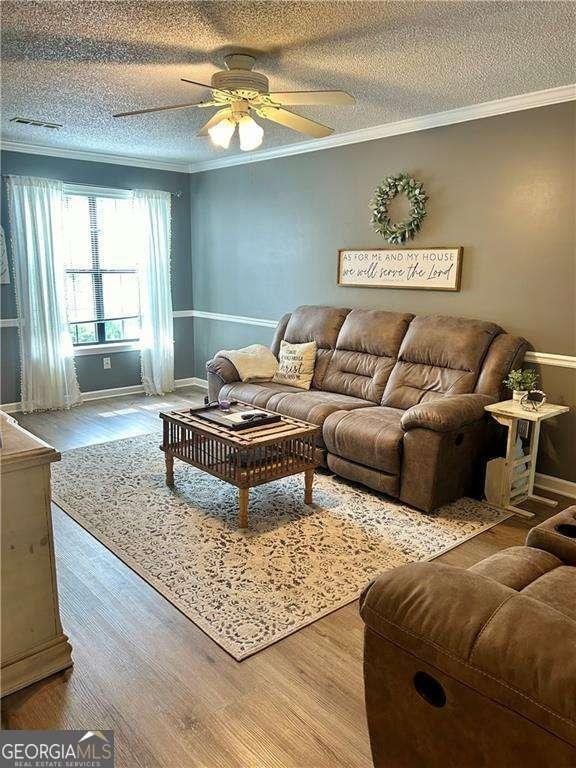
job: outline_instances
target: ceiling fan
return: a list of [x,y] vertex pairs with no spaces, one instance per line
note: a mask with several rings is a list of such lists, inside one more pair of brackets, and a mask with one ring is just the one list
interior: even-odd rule
[[176,105],[157,107],[115,114],[114,117],[124,117],[156,112],[193,108],[220,108],[199,131],[198,136],[209,135],[213,144],[224,149],[228,148],[237,126],[241,150],[248,151],[255,149],[262,143],[264,131],[250,113],[315,138],[325,137],[333,133],[333,129],[283,108],[284,105],[324,105],[335,106],[355,104],[355,98],[343,90],[317,91],[270,92],[268,79],[264,74],[254,71],[255,57],[244,53],[233,53],[224,57],[227,69],[213,73],[210,86],[184,78],[181,81],[212,90],[212,96],[209,100]]

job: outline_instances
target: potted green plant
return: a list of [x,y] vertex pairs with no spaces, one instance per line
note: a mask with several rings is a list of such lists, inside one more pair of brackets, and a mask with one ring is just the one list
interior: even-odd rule
[[512,397],[514,401],[520,402],[523,396],[528,392],[534,388],[538,380],[538,375],[534,369],[518,369],[511,371],[503,383],[512,391]]

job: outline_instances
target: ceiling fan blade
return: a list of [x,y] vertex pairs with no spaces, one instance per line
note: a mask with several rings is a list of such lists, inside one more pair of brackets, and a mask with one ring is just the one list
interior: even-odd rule
[[338,90],[330,90],[328,91],[307,91],[285,92],[273,92],[269,94],[270,98],[276,102],[288,105],[350,105],[355,103],[355,98],[347,92]]
[[184,82],[208,89],[215,93],[220,93],[226,95],[230,92],[215,88],[211,85],[201,83],[184,78],[180,78],[181,81]]
[[325,137],[333,133],[334,129],[330,128],[319,123],[284,109],[271,106],[266,106],[258,109],[258,113],[267,119],[287,127],[293,130],[301,132],[316,138]]
[[208,135],[208,131],[214,126],[231,115],[231,111],[228,109],[222,109],[215,114],[212,118],[206,122],[198,132],[197,136],[204,136]]
[[116,118],[157,112],[164,111],[173,110],[186,109],[202,105],[204,102],[192,102],[194,103],[156,107],[133,111],[118,113],[112,116]]

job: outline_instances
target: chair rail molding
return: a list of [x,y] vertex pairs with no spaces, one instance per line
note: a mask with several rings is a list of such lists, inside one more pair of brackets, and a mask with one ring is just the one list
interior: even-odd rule
[[[220,313],[191,309],[173,310],[174,319],[185,318],[194,318],[264,327],[275,329],[278,324],[278,320]],[[525,361],[536,364],[563,368],[576,369],[576,356],[534,351],[525,354]],[[109,344],[111,345],[94,346],[90,348],[79,349],[75,354],[84,355],[110,353],[138,348],[132,344]],[[19,322],[17,318],[0,319],[0,328],[19,328]]]
[[576,369],[576,356],[561,355],[543,352],[532,352],[528,351],[525,355],[525,361],[542,365],[543,365]]
[[[274,328],[276,327],[279,321],[275,320],[228,314],[224,314],[190,309],[191,310],[180,310],[173,313],[175,317],[194,317],[225,322],[244,324]],[[576,356],[564,355],[542,352],[527,352],[524,361],[543,365],[576,369]]]
[[276,328],[278,321],[269,319],[257,318],[246,316],[224,314],[198,310],[180,310],[173,313],[175,317],[192,317],[227,322],[272,328]]

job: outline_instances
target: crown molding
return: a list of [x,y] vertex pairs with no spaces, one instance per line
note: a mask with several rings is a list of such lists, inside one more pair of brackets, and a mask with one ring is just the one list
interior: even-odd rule
[[576,100],[576,84],[563,86],[499,99],[375,126],[337,134],[321,139],[311,140],[254,152],[222,157],[197,162],[165,160],[46,146],[12,141],[1,139],[2,150],[31,154],[170,171],[190,174],[312,152],[404,134],[489,117]]
[[576,100],[576,84],[571,84],[554,88],[518,95],[435,113],[338,134],[327,137],[254,152],[216,158],[189,164],[188,169],[190,174],[216,169],[229,167],[296,155],[389,137],[489,117]]
[[105,153],[53,147],[10,141],[1,139],[0,148],[4,151],[8,151],[53,157],[119,165],[185,173],[189,173],[189,165],[186,161],[176,162]]

